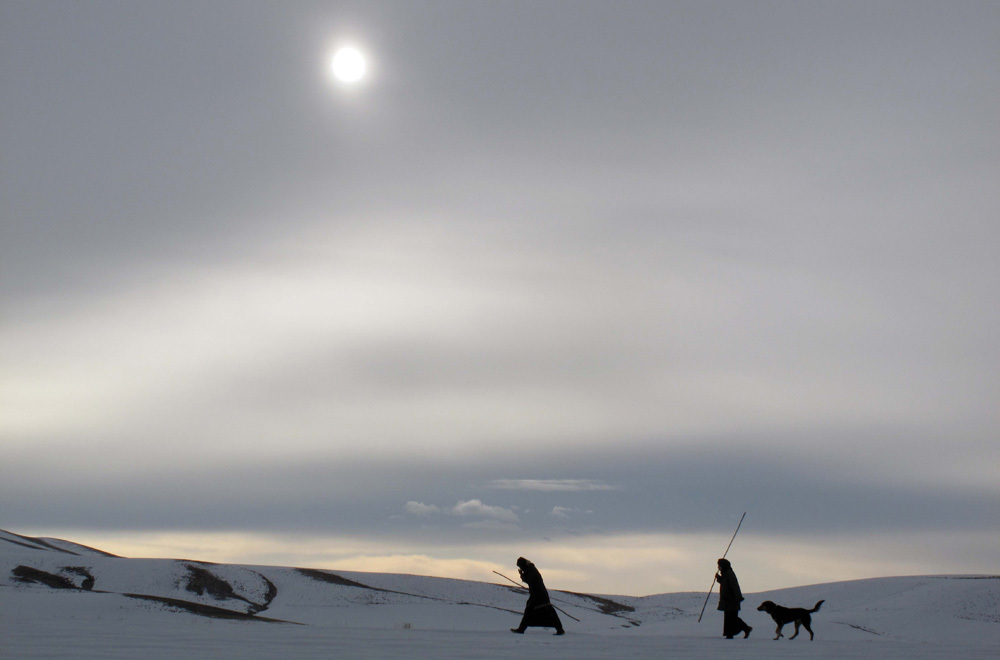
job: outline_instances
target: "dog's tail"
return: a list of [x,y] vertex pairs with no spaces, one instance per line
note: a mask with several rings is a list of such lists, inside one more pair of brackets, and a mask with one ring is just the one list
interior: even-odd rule
[[826,600],[821,600],[816,603],[816,604],[813,609],[808,612],[812,613],[817,612],[825,601]]

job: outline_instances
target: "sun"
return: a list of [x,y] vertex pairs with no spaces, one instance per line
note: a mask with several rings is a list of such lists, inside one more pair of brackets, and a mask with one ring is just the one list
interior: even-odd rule
[[367,63],[364,54],[355,47],[342,47],[335,52],[330,61],[331,70],[335,78],[339,81],[348,84],[356,84],[365,78],[367,71]]

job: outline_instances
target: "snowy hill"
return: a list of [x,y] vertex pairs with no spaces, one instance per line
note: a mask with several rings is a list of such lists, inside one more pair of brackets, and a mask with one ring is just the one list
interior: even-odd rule
[[[407,575],[363,573],[266,566],[225,565],[178,559],[127,559],[60,539],[26,537],[0,530],[0,637],[6,658],[53,657],[155,658],[192,657],[306,658],[313,657],[522,657],[535,653],[557,658],[664,657],[798,657],[807,650],[816,657],[998,657],[1000,653],[1000,576],[936,576],[884,578],[815,585],[747,595],[742,616],[755,629],[750,639],[721,640],[721,614],[714,610],[714,596],[701,623],[696,622],[705,594],[683,593],[635,597],[551,591],[569,634],[555,638],[548,630],[530,629],[523,637],[507,631],[518,623],[525,599],[524,591],[508,585]],[[775,626],[767,615],[754,609],[764,599],[788,606],[811,606],[820,599],[827,601],[813,619],[816,639],[773,640]]]

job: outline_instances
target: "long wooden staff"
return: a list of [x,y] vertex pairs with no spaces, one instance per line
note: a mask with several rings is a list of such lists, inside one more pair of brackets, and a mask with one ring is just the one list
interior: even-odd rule
[[[713,576],[713,580],[698,618],[698,622],[700,623],[709,599],[710,599],[717,578],[717,574]],[[724,554],[722,558],[725,558],[741,526],[747,512],[744,512]]]
[[[575,621],[580,622],[580,620],[561,609],[556,606],[550,602],[549,604],[554,608],[568,617]],[[494,573],[503,577],[514,584],[520,588],[525,589],[523,585],[517,582],[505,575],[496,571],[493,571]]]

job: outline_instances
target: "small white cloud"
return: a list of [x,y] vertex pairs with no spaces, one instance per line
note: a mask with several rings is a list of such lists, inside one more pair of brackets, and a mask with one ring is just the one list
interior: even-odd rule
[[490,482],[489,486],[494,489],[551,492],[611,491],[617,489],[617,487],[596,480],[578,479],[498,479]]
[[567,519],[572,515],[578,515],[582,514],[587,515],[592,515],[594,510],[585,510],[577,508],[573,508],[560,506],[555,506],[550,512],[550,516]]
[[503,522],[511,522],[515,523],[519,520],[518,516],[514,511],[497,506],[486,505],[480,500],[474,499],[460,502],[451,510],[455,515],[464,516],[475,516],[497,520]]
[[413,515],[424,516],[438,513],[442,510],[434,505],[428,505],[420,502],[412,501],[408,501],[404,507],[407,512]]
[[462,528],[488,532],[506,532],[511,533],[520,531],[519,527],[516,523],[491,519],[485,519],[462,524]]

